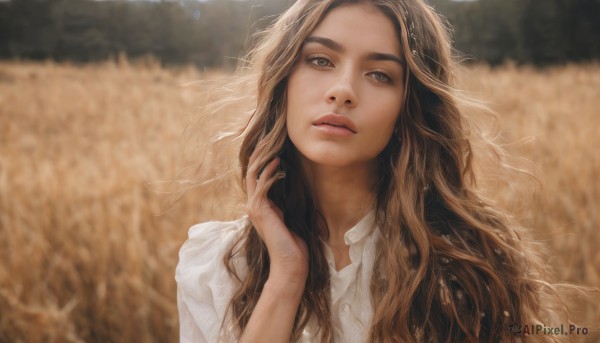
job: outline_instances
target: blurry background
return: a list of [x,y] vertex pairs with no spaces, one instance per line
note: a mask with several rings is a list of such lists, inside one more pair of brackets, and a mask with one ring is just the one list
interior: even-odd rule
[[[291,0],[132,1],[31,0],[0,1],[0,57],[40,60],[51,59],[83,62],[102,61],[123,53],[132,58],[151,54],[167,65],[190,63],[203,68],[233,66],[243,48],[249,33],[265,27],[279,13],[290,6]],[[478,61],[496,65],[509,60],[540,65],[594,60],[600,55],[600,40],[597,35],[600,31],[600,0],[474,0],[469,1],[431,0],[430,4],[447,17],[455,28],[455,46]]]
[[[252,42],[250,35],[268,24],[292,2],[283,0],[146,1],[7,0],[0,2],[0,216],[0,342],[177,342],[178,328],[174,274],[178,250],[192,224],[212,219],[233,219],[241,215],[240,197],[233,179],[187,192],[176,204],[171,201],[173,182],[193,169],[209,139],[220,130],[220,123],[233,119],[252,103],[214,118],[198,119],[198,112],[206,102],[205,91],[225,84],[244,49]],[[460,84],[473,96],[488,101],[499,116],[500,141],[511,153],[521,157],[517,162],[532,169],[542,185],[532,197],[530,180],[510,179],[489,180],[483,185],[491,198],[512,209],[537,240],[548,247],[548,264],[556,271],[557,281],[596,287],[600,286],[600,181],[600,141],[599,128],[600,50],[600,0],[481,0],[469,1],[431,0],[431,4],[453,23],[456,46],[466,61],[459,75]],[[580,325],[600,323],[598,295],[587,303],[573,303]],[[581,342],[600,342],[600,331],[590,327],[588,335],[576,337]],[[215,176],[223,171],[205,163],[200,173]],[[235,151],[224,149],[218,157],[235,162]]]

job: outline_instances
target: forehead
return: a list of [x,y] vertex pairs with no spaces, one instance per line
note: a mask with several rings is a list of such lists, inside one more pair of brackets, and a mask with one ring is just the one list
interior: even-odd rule
[[328,38],[340,43],[347,48],[372,51],[384,53],[391,53],[401,55],[401,50],[399,37],[394,24],[387,15],[377,8],[368,4],[350,4],[337,7],[330,11],[313,31],[309,36],[318,36]]

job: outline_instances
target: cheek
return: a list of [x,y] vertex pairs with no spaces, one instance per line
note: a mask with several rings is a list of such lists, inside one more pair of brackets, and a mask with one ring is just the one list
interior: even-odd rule
[[391,139],[395,139],[394,131],[399,114],[401,110],[400,105],[397,100],[386,103],[382,102],[377,104],[376,111],[371,112],[372,117],[370,117],[368,123],[364,123],[368,126],[369,135],[366,138],[368,149],[370,155],[377,155],[382,152],[389,143]]
[[301,88],[296,79],[290,78],[288,85],[287,97],[286,120],[286,126],[288,135],[293,144],[296,145],[301,137],[302,127],[303,123],[305,123],[305,110],[304,108],[306,101],[301,91],[302,87]]
[[315,104],[318,104],[322,97],[324,91],[319,88],[319,83],[307,73],[300,70],[291,73],[287,85],[287,116],[286,120],[288,127],[288,132],[295,130],[299,130],[306,125],[308,119],[315,114]]
[[367,124],[370,128],[371,133],[378,136],[379,140],[385,140],[387,142],[393,133],[395,126],[401,110],[401,104],[396,97],[391,96],[386,99],[382,99],[382,97],[378,97],[372,98],[379,101],[373,101],[372,104],[374,110],[372,111]]
[[288,82],[287,89],[287,107],[288,117],[290,113],[294,114],[300,111],[299,106],[304,102],[302,90],[306,88],[300,75],[296,71],[290,75]]
[[286,118],[286,122],[288,133],[291,136],[294,130],[297,126],[297,121],[299,120],[298,115],[302,110],[298,106],[302,103],[302,99],[299,99],[299,91],[298,93],[299,86],[296,78],[292,75],[289,80],[287,87]]
[[288,80],[287,91],[288,103],[297,106],[304,104],[309,100],[314,100],[322,90],[318,87],[322,84],[308,73],[302,69],[292,72]]

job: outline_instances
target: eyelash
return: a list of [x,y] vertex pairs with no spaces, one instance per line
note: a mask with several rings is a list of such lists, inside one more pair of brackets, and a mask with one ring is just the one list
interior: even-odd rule
[[[323,56],[318,55],[314,56],[308,56],[306,59],[307,63],[315,66],[321,68],[325,68],[333,65],[329,59]],[[385,73],[376,71],[368,73],[368,75],[373,75],[373,78],[378,82],[387,83],[392,84],[393,82],[392,78]],[[326,61],[328,65],[321,65],[317,63],[320,61]]]
[[328,64],[328,66],[333,64],[325,57],[316,55],[318,56],[311,56],[307,57],[307,62],[318,67],[326,67],[326,66],[315,63],[317,61],[326,61]]
[[375,77],[376,80],[380,82],[389,83],[394,83],[391,81],[393,81],[391,77],[390,78],[387,74],[380,72],[372,72],[368,74],[383,76],[384,80],[381,80]]

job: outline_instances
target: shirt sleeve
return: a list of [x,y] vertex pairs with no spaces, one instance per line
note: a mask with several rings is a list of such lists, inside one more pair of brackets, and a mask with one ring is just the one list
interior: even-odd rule
[[[224,254],[229,251],[241,235],[247,222],[247,216],[239,220],[230,222],[208,222],[192,226],[188,233],[188,238],[182,246],[179,252],[179,261],[176,268],[175,277],[177,284],[177,299],[180,327],[180,343],[229,342],[228,335],[234,334],[228,328],[221,330],[222,324],[226,309],[237,284],[227,271],[223,263]],[[245,277],[244,265],[236,262],[235,267],[241,278]]]

